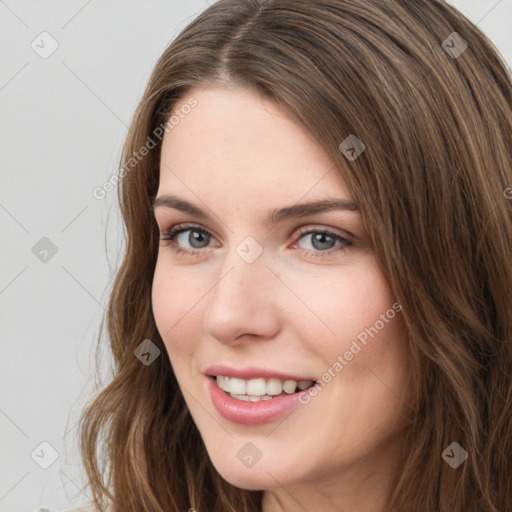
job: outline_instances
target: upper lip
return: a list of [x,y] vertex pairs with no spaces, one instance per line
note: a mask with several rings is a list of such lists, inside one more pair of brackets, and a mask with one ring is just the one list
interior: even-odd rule
[[258,378],[276,378],[281,380],[310,381],[316,382],[316,379],[308,376],[301,376],[289,374],[279,371],[272,370],[267,368],[252,367],[240,368],[234,368],[221,364],[208,367],[205,371],[205,374],[211,376],[215,376],[219,375],[238,378],[248,380]]

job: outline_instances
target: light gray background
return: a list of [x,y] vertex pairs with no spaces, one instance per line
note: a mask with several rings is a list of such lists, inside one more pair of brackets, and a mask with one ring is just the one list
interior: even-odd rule
[[[92,191],[116,172],[126,130],[156,60],[179,31],[208,5],[207,0],[127,1],[116,0],[30,1],[0,0],[0,39],[2,46],[0,73],[0,153],[2,157],[0,199],[1,258],[0,263],[0,435],[0,512],[32,512],[43,505],[54,511],[89,501],[84,491],[76,442],[76,422],[94,383],[93,350],[120,251],[123,247],[115,190],[103,200],[94,199]],[[511,66],[512,60],[512,38],[510,34],[512,0],[453,0],[454,4],[486,33]],[[58,250],[43,263],[31,250],[42,237],[49,238]],[[31,47],[32,41],[40,53],[52,47],[48,36],[39,36],[45,30],[58,42],[58,49],[45,60]],[[49,443],[59,455],[47,470],[38,465],[51,462],[52,450],[41,442]],[[103,365],[108,369],[111,357],[105,352]]]

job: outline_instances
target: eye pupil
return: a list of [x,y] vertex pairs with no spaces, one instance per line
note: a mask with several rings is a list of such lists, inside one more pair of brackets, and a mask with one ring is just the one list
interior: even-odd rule
[[[201,248],[201,242],[208,238],[206,234],[202,232],[198,231],[192,231],[191,229],[190,233],[189,238],[190,245],[195,248]],[[199,245],[195,244],[199,243]]]
[[[333,242],[333,238],[331,236],[324,233],[314,233],[312,239],[312,244],[315,248],[320,250],[324,249],[328,248],[327,249],[331,248],[331,243]],[[327,244],[327,247],[324,245]],[[318,243],[320,244],[318,247]],[[328,240],[327,242],[325,241]]]

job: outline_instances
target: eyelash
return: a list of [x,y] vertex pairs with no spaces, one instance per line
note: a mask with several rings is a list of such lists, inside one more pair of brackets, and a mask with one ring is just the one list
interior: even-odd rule
[[[328,250],[319,250],[297,249],[304,253],[308,256],[318,257],[319,254],[329,256],[333,253],[339,251],[345,252],[353,243],[340,235],[325,229],[315,229],[301,228],[297,234],[297,238],[311,234],[320,234],[327,235],[337,241],[342,243]],[[194,231],[212,237],[210,233],[196,225],[183,224],[179,224],[172,227],[165,232],[165,236],[161,237],[161,241],[165,242],[164,246],[175,246],[175,240],[178,235],[187,231]],[[192,256],[199,256],[202,251],[207,247],[193,250],[178,247],[175,251],[176,254],[180,254]]]

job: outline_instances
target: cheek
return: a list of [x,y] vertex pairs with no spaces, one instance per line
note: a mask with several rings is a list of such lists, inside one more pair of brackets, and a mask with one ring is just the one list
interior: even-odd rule
[[193,318],[197,311],[194,307],[201,296],[201,291],[189,278],[185,281],[181,280],[179,272],[174,272],[165,262],[157,261],[152,286],[152,307],[156,325],[159,332],[169,352],[181,352],[190,349],[194,339],[187,330],[200,327],[201,323]]
[[163,268],[159,256],[155,269],[152,286],[152,308],[157,328],[165,342],[165,334],[172,328],[177,303],[175,289],[171,284],[171,282]]
[[[390,309],[395,301],[388,284],[373,258],[359,261],[357,265],[341,269],[335,269],[327,275],[313,279],[306,279],[300,275],[290,276],[290,287],[301,300],[299,305],[294,297],[290,298],[290,307],[304,312],[300,321],[302,325],[301,332],[310,333],[317,338],[321,334],[320,340],[336,339],[342,341],[353,339],[367,327],[372,326],[386,311]],[[392,321],[386,325],[388,332]]]

